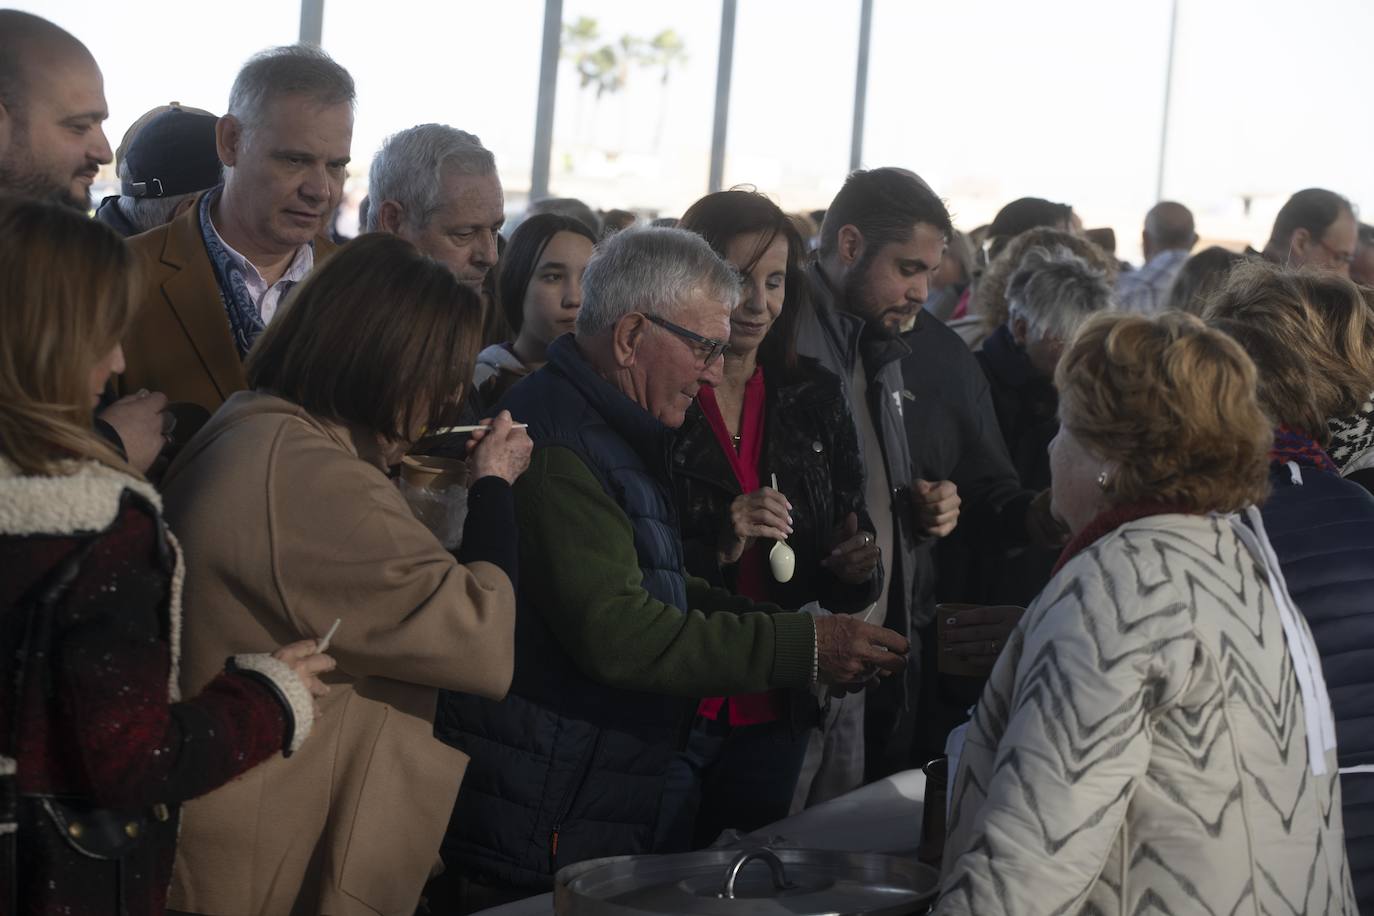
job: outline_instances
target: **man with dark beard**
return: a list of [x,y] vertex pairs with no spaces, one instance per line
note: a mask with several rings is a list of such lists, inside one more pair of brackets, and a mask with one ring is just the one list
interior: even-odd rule
[[0,10],[0,192],[58,202],[85,212],[91,207],[90,188],[100,166],[113,160],[111,149],[101,126],[108,116],[101,71],[87,48],[72,35],[40,17],[12,10]]
[[[40,17],[13,10],[0,10],[0,193],[57,202],[85,213],[91,209],[90,187],[100,167],[114,158],[102,126],[108,115],[101,71],[87,48],[68,32]],[[163,409],[168,401],[163,394],[144,390],[112,402],[98,414],[96,426],[140,472],[148,471],[165,444]]]
[[[916,554],[920,541],[948,535],[958,522],[959,496],[953,482],[914,480],[911,448],[903,418],[904,387],[901,360],[911,351],[898,335],[903,325],[918,313],[927,296],[930,274],[940,263],[953,224],[943,203],[917,174],[896,167],[852,172],[825,214],[817,261],[808,269],[816,310],[801,319],[797,348],[839,376],[848,394],[866,469],[866,501],[884,561],[884,584],[878,603],[862,615],[866,621],[890,626],[905,634],[912,633],[918,584]],[[865,771],[865,729],[864,694],[831,698],[821,729],[814,731],[792,808],[826,800],[860,785]],[[889,720],[901,709],[903,690],[892,690],[897,706]],[[895,723],[884,722],[879,731],[887,733]]]

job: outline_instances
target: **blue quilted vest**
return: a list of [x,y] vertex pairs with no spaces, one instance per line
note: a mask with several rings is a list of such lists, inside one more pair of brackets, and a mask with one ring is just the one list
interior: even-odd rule
[[[441,693],[435,728],[437,737],[471,756],[442,850],[446,865],[475,878],[548,890],[557,868],[593,857],[652,852],[666,769],[696,701],[609,687],[586,678],[543,623],[545,613],[522,594],[518,598],[514,681],[507,698],[499,703],[462,694]],[[680,610],[687,602],[682,547],[668,478],[669,430],[594,372],[568,335],[551,345],[548,365],[516,385],[499,406],[528,424],[536,448],[563,447],[576,452],[630,519],[646,592]],[[527,574],[540,568],[538,557],[520,557]],[[577,536],[578,519],[567,519],[569,537]]]

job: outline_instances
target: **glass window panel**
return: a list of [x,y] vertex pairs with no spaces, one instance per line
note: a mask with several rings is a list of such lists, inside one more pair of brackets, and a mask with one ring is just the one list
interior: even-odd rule
[[[676,216],[707,189],[720,25],[719,2],[676,4],[594,0],[566,0],[563,10],[565,37],[556,104],[550,186],[552,195],[579,197],[594,207],[643,209]],[[595,39],[567,42],[569,28],[593,20]],[[577,56],[585,51],[585,80],[578,74]],[[648,46],[659,37],[659,49]]]
[[988,221],[1004,203],[1025,195],[1072,203],[1087,227],[1113,226],[1123,255],[1138,245],[1141,218],[1154,199],[1169,27],[1169,0],[1107,5],[1090,0],[1061,0],[1048,4],[1028,4],[1014,0],[977,0],[956,4],[914,4],[893,0],[875,2],[864,158],[865,165],[902,165],[919,172],[949,203],[959,226],[968,230]]
[[351,170],[360,189],[350,196],[360,197],[369,163],[386,136],[420,123],[439,122],[476,134],[494,154],[508,199],[523,196],[530,177],[544,7],[542,0],[506,0],[496,3],[462,0],[325,0],[322,45],[352,73],[359,91]]
[[858,44],[860,0],[741,0],[738,7],[724,178],[724,186],[752,184],[790,211],[824,208],[840,186],[848,167]]
[[[233,6],[214,9],[191,5],[181,0],[124,0],[115,6],[105,0],[19,0],[6,5],[39,15],[70,31],[89,48],[102,69],[110,117],[104,126],[112,149],[117,148],[125,131],[144,112],[172,101],[222,114],[236,73],[247,58],[266,47],[295,42],[299,28],[299,6],[278,0],[242,0]],[[106,166],[98,179],[93,195],[114,193],[114,166]]]
[[1275,0],[1181,0],[1165,193],[1196,209],[1202,234],[1233,247],[1265,245],[1279,207],[1297,190],[1314,186],[1332,189],[1365,206],[1365,222],[1374,203],[1374,171],[1369,168],[1370,149],[1374,149],[1374,110],[1363,103],[1364,61],[1374,29],[1374,6],[1363,0],[1316,0],[1299,8]]

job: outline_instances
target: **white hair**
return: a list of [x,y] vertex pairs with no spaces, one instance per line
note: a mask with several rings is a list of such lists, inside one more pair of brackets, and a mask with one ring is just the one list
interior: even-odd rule
[[582,281],[583,301],[575,322],[578,335],[594,335],[613,327],[623,316],[635,312],[671,319],[689,300],[702,295],[733,310],[738,303],[741,291],[739,274],[711,248],[700,235],[686,230],[648,227],[622,230],[599,243],[586,267]]
[[286,95],[304,95],[324,106],[347,103],[352,110],[356,102],[356,93],[353,79],[347,71],[319,47],[297,44],[270,49],[254,55],[240,70],[231,89],[227,113],[239,121],[246,136],[262,123],[267,105],[276,98]]
[[1051,337],[1067,342],[1090,315],[1113,307],[1112,291],[1103,274],[1066,248],[1036,246],[1026,251],[1008,283],[1007,296],[1010,319],[1020,318],[1027,323],[1027,336],[1035,340]]
[[444,125],[432,123],[415,126],[388,137],[373,160],[369,172],[368,194],[370,201],[367,224],[367,231],[377,231],[382,201],[391,200],[402,206],[410,225],[422,227],[442,207],[442,175],[445,167],[461,175],[487,176],[496,174],[495,158],[475,135]]
[[[163,225],[170,221],[177,206],[185,200],[199,193],[199,190],[182,194],[156,198],[150,197],[139,198],[121,194],[115,201],[118,209],[135,229],[135,234],[140,234]],[[121,183],[129,180],[130,176],[128,164],[121,160],[117,167],[117,176]]]

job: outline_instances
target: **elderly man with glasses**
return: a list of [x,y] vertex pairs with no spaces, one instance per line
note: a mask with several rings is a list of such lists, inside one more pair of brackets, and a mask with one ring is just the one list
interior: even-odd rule
[[520,537],[521,578],[514,681],[508,698],[499,703],[459,694],[442,697],[435,734],[472,756],[444,844],[445,874],[430,888],[430,898],[466,910],[548,890],[556,869],[588,858],[674,849],[674,793],[665,791],[666,772],[699,698],[823,683],[854,689],[904,665],[907,641],[897,633],[847,617],[786,611],[727,593],[687,576],[668,477],[669,442],[701,386],[717,383],[740,286],[738,276],[698,235],[675,229],[626,230],[602,242],[586,268],[576,332],[552,343],[547,365],[515,386],[500,406],[528,424],[535,446],[530,468],[514,489]]

